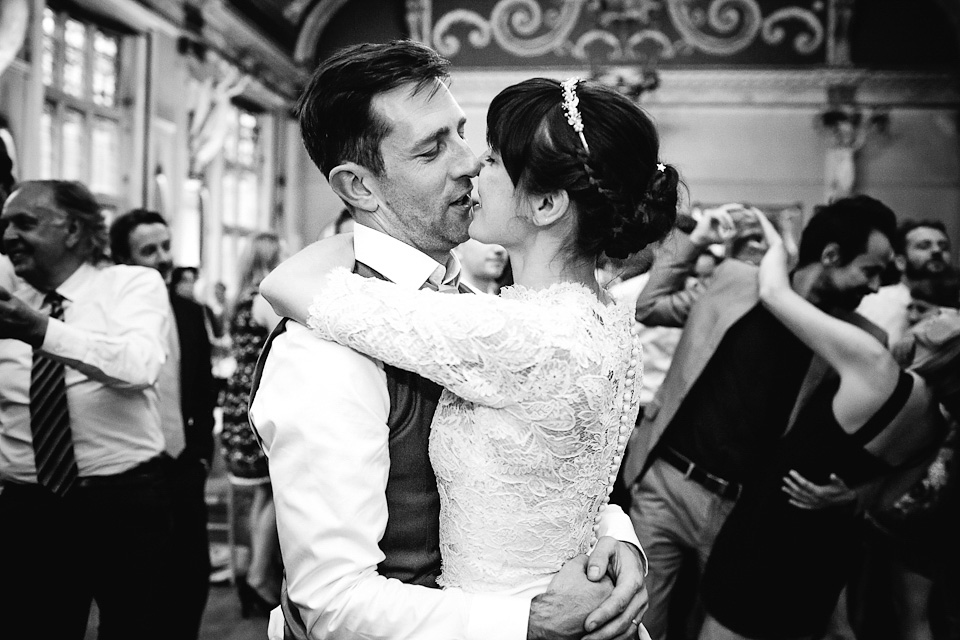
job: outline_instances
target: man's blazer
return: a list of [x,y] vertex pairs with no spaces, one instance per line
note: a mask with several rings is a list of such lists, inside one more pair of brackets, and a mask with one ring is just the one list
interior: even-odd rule
[[[699,294],[688,295],[681,284],[690,273],[700,249],[683,234],[675,234],[664,245],[653,266],[648,284],[637,300],[637,320],[653,325],[682,326],[684,330],[665,379],[650,405],[645,409],[643,419],[631,436],[628,455],[624,462],[624,480],[628,486],[640,478],[651,461],[650,454],[675,416],[686,396],[712,357],[727,331],[759,302],[758,267],[735,259],[727,259],[718,266],[710,280]],[[800,410],[817,386],[829,375],[836,375],[821,358],[814,356],[800,389],[786,429],[791,428]],[[884,342],[886,337],[883,331],[858,314],[851,313],[842,319],[862,328]]]
[[203,306],[171,292],[170,300],[175,318],[180,345],[180,377],[181,407],[184,425],[186,447],[181,456],[187,455],[194,459],[211,461],[213,449],[214,410],[217,401],[212,372],[211,345],[206,326]]

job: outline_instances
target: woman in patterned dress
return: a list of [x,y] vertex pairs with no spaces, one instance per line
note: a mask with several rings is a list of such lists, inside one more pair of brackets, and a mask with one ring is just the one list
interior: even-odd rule
[[268,336],[280,319],[258,292],[259,283],[281,261],[281,248],[278,235],[268,232],[256,234],[241,261],[241,276],[231,324],[232,350],[237,365],[228,382],[223,404],[223,430],[221,436],[222,452],[233,484],[253,486],[254,493],[250,511],[250,560],[246,575],[236,576],[243,617],[257,612],[265,614],[279,602],[279,577],[275,568],[278,564],[279,544],[277,535],[275,509],[265,456],[248,422],[248,401],[254,369],[261,349]]

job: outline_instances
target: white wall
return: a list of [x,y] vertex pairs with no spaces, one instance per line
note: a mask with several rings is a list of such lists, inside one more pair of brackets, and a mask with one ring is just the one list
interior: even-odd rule
[[320,171],[314,164],[303,147],[299,134],[299,128],[294,120],[288,124],[288,199],[286,209],[292,221],[287,227],[287,238],[291,249],[295,250],[318,239],[322,230],[338,216],[343,207],[343,203],[334,193]]
[[[716,203],[740,201],[771,205],[801,203],[807,217],[815,205],[825,202],[825,156],[831,140],[818,124],[818,114],[826,108],[826,84],[850,79],[844,75],[784,72],[706,72],[665,72],[660,90],[644,98],[642,105],[654,119],[661,135],[661,159],[678,167],[692,202]],[[888,135],[871,135],[859,155],[859,192],[873,195],[887,204],[902,218],[930,218],[942,220],[948,226],[954,246],[960,247],[960,150],[956,108],[944,107],[943,83],[930,78],[869,77],[858,71],[864,103],[887,106],[891,117]],[[499,90],[532,74],[509,71],[476,71],[455,73],[451,90],[468,116],[467,135],[477,153],[485,148],[485,111],[491,99]],[[585,72],[552,70],[544,75],[564,78]]]

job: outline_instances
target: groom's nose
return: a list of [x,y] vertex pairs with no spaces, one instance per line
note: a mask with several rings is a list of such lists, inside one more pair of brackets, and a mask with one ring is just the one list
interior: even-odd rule
[[456,177],[463,177],[474,178],[478,176],[480,172],[481,164],[477,156],[470,147],[466,140],[458,138],[457,148],[456,173]]

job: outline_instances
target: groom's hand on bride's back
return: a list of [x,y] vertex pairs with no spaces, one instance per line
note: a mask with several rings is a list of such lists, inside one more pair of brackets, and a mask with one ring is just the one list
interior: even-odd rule
[[589,633],[583,640],[618,640],[637,637],[638,623],[648,608],[648,594],[644,580],[646,569],[640,550],[635,545],[607,536],[600,538],[588,560],[587,576],[594,581],[608,576],[616,587],[609,597],[586,618],[584,629]]
[[637,627],[631,621],[640,618],[647,607],[647,593],[643,581],[644,571],[639,551],[631,545],[605,536],[599,542],[588,560],[584,555],[568,561],[553,579],[545,593],[538,596],[532,601],[527,640],[539,640],[547,638],[578,639],[591,631],[585,640],[618,640],[637,637]]
[[584,625],[587,616],[591,613],[613,593],[613,583],[606,575],[599,581],[593,582],[587,578],[587,557],[582,555],[569,560],[552,579],[546,592],[535,597],[531,604],[527,636],[527,640],[579,640],[585,634]]

